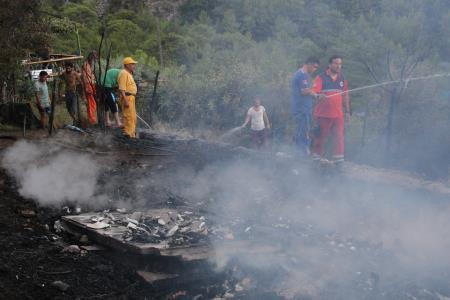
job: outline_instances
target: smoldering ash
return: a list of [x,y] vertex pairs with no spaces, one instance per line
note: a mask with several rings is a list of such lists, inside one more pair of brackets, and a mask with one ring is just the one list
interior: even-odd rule
[[[254,240],[255,249],[246,249],[248,253],[228,252],[222,245],[222,241],[218,241],[214,261],[219,267],[225,267],[231,261],[265,272],[265,270],[283,270],[284,275],[278,278],[281,285],[293,288],[310,287],[300,292],[315,295],[329,283],[338,283],[342,286],[359,281],[370,288],[377,282],[407,282],[412,278],[419,278],[425,273],[435,273],[450,267],[450,260],[447,254],[450,244],[447,238],[450,233],[450,222],[447,217],[450,207],[431,201],[424,201],[423,196],[415,191],[381,188],[371,184],[359,184],[350,180],[337,179],[326,181],[312,173],[294,166],[282,167],[271,166],[270,163],[238,161],[210,165],[195,175],[174,179],[180,182],[191,181],[181,193],[187,198],[208,202],[211,220],[232,240]],[[274,283],[277,279],[277,273],[273,272]],[[264,248],[271,250],[270,254],[263,252]]]

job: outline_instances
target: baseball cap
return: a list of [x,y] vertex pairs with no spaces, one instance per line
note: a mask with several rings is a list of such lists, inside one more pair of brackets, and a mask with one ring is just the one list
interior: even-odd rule
[[129,57],[125,57],[123,60],[123,65],[131,64],[135,64],[138,62],[133,59],[134,58]]

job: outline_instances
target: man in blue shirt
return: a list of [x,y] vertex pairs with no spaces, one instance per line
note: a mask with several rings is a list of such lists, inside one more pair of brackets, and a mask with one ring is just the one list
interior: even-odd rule
[[291,86],[292,89],[291,94],[292,113],[296,124],[294,139],[294,141],[302,155],[309,155],[310,153],[309,147],[311,142],[310,135],[312,120],[313,99],[316,95],[312,89],[312,85],[311,74],[318,69],[320,63],[318,59],[313,57],[311,57],[306,60],[304,64],[293,76]]

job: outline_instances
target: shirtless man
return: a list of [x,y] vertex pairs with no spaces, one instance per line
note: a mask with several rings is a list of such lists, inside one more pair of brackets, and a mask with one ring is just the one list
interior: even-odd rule
[[62,75],[66,86],[65,99],[67,109],[73,121],[74,126],[80,121],[77,116],[79,107],[78,103],[77,88],[81,83],[81,75],[74,69],[74,65],[69,62],[65,64],[65,71]]

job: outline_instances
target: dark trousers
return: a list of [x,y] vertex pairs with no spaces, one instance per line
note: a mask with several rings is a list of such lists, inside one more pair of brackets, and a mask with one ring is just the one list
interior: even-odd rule
[[111,113],[117,113],[118,111],[118,107],[115,95],[114,92],[116,91],[113,89],[104,87],[105,99],[105,111],[111,111]]
[[312,113],[299,113],[294,116],[296,124],[296,129],[294,137],[294,141],[300,153],[305,155],[309,155],[310,151],[311,140],[310,136],[312,120]]
[[252,130],[252,137],[254,145],[257,148],[259,148],[267,146],[268,142],[268,134],[267,129],[262,129],[264,130]]

